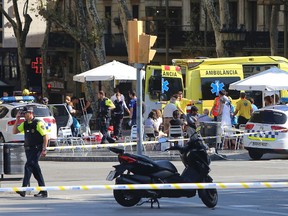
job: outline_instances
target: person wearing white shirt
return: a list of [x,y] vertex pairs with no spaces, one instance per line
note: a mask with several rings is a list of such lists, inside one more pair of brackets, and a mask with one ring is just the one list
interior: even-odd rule
[[118,88],[115,88],[114,91],[114,95],[112,95],[110,99],[112,100],[110,101],[115,101],[117,99],[116,94],[116,93],[120,93],[120,100],[125,102],[125,96],[122,94],[120,92]]

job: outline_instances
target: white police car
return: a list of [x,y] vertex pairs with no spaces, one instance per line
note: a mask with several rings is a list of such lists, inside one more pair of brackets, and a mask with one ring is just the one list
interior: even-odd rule
[[[55,119],[47,106],[42,104],[32,102],[35,98],[32,96],[16,96],[14,97],[2,97],[0,100],[1,104],[0,105],[0,142],[24,142],[24,134],[22,133],[17,134],[13,134],[13,126],[16,120],[16,116],[17,112],[25,107],[33,107],[33,111],[35,118],[40,119],[45,123],[48,134],[50,139],[57,139],[57,127]],[[19,124],[25,120],[22,116]]]
[[288,153],[288,105],[275,105],[273,106],[265,107],[253,112],[252,116],[245,126],[245,133],[243,141],[245,150],[247,149],[251,158],[256,160],[260,159],[266,153],[276,153],[283,154]]

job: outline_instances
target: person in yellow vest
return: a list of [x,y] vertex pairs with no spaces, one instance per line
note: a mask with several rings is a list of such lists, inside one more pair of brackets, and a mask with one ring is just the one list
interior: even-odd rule
[[237,103],[236,108],[234,114],[234,116],[238,114],[239,114],[238,119],[238,123],[237,128],[239,128],[239,125],[244,124],[246,124],[250,118],[253,111],[253,109],[250,101],[246,99],[246,94],[243,92],[241,92],[240,95],[240,99]]
[[190,106],[194,105],[194,100],[191,100],[183,97],[183,93],[184,92],[180,91],[178,93],[178,98],[180,109],[179,108],[180,112],[181,112],[186,115],[187,114],[187,110],[186,109],[187,105],[192,105]]

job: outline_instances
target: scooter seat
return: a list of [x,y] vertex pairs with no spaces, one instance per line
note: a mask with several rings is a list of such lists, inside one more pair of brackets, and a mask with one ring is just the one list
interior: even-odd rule
[[155,160],[157,161],[153,161],[161,168],[167,170],[171,172],[176,173],[178,172],[176,168],[170,161],[164,160]]

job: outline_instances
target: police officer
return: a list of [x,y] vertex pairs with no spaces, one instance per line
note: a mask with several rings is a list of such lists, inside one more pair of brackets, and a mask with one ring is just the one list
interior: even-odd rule
[[[45,127],[44,122],[40,120],[34,118],[33,107],[29,106],[31,107],[26,107],[22,110],[17,113],[15,123],[13,127],[13,133],[16,134],[24,131],[25,138],[24,145],[26,157],[27,160],[25,166],[24,176],[23,180],[22,187],[26,187],[30,184],[31,173],[37,181],[39,186],[45,186],[44,179],[38,162],[40,157],[41,156],[45,157],[47,152],[46,151],[47,146],[48,142],[48,136]],[[44,197],[44,198],[48,196],[47,191],[40,191],[39,193],[34,195],[34,197]],[[16,193],[20,194],[21,197],[25,197],[26,193],[25,191],[17,191]],[[18,126],[21,115],[24,115],[25,121]]]
[[99,124],[100,132],[101,132],[103,136],[101,142],[101,144],[104,144],[106,140],[107,139],[109,143],[115,143],[115,141],[108,133],[108,128],[110,124],[110,119],[111,115],[110,111],[114,109],[115,109],[115,105],[113,103],[109,98],[105,97],[105,93],[104,91],[100,91],[98,94],[98,113],[97,117],[99,120]]

